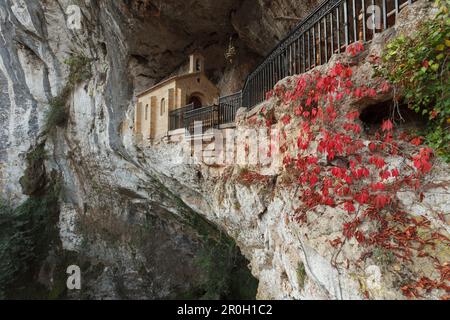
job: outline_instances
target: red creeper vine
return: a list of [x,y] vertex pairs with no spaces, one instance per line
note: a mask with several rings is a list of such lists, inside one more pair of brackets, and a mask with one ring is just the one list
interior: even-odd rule
[[[286,86],[280,84],[271,92],[266,95],[268,99],[274,97],[283,102],[285,113],[280,119],[285,127],[298,126],[297,141],[288,141],[281,145],[280,151],[284,156],[283,165],[290,170],[295,169],[297,183],[300,187],[300,198],[302,206],[296,210],[295,220],[299,223],[307,223],[309,212],[320,206],[342,209],[346,214],[346,222],[342,226],[342,237],[329,242],[334,247],[341,247],[344,242],[353,238],[368,250],[375,247],[392,252],[397,259],[406,262],[411,261],[413,257],[430,257],[441,277],[434,280],[424,277],[408,285],[401,287],[403,294],[410,298],[419,298],[423,292],[439,289],[450,292],[448,284],[450,280],[449,262],[442,261],[428,253],[427,247],[434,248],[439,240],[448,246],[450,242],[448,238],[437,233],[418,232],[430,229],[430,223],[425,217],[416,218],[403,211],[398,196],[399,191],[408,190],[418,194],[419,199],[423,200],[422,184],[424,177],[432,170],[433,150],[423,145],[420,137],[411,138],[396,133],[393,122],[389,119],[385,119],[377,133],[372,136],[364,135],[357,111],[345,112],[342,107],[347,98],[371,98],[390,90],[390,84],[384,81],[375,88],[366,85],[356,86],[352,78],[353,68],[338,62],[326,73],[315,71],[298,76],[295,81],[290,80]],[[357,43],[347,49],[347,53],[353,56],[364,50],[364,45]],[[368,232],[361,228],[364,222],[370,222],[376,226],[375,230]],[[264,122],[269,129],[275,122],[271,117]],[[286,132],[282,132],[280,136],[287,138]],[[264,119],[265,108],[261,114]],[[448,294],[441,297],[447,299]]]

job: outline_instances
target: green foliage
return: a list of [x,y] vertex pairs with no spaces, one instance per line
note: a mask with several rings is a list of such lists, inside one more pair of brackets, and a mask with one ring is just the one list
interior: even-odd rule
[[51,132],[55,127],[62,126],[67,122],[68,118],[68,114],[67,110],[66,105],[70,92],[70,88],[66,86],[61,92],[58,96],[52,98],[49,103],[49,109],[46,115],[44,128],[44,132],[47,133]]
[[92,76],[90,64],[92,60],[83,55],[74,55],[68,59],[64,61],[69,67],[69,75],[68,82],[70,86],[74,86],[82,82],[89,80]]
[[44,144],[40,144],[30,152],[28,153],[26,157],[28,167],[31,163],[38,162],[44,161],[47,159],[47,155],[45,150],[45,146]]
[[403,98],[410,108],[429,119],[429,124],[427,130],[424,134],[428,144],[435,149],[437,154],[450,162],[450,83],[449,79],[450,73],[449,57],[450,53],[450,19],[448,14],[450,6],[450,0],[437,0],[436,4],[439,8],[439,12],[434,19],[424,22],[413,36],[402,35],[390,42],[387,46],[387,50],[382,58],[382,64],[378,69],[377,74],[385,77],[398,89],[397,93],[402,94]]
[[47,191],[44,196],[34,197],[29,198],[17,208],[13,208],[5,202],[0,202],[0,299],[7,298],[12,295],[14,295],[13,291],[27,288],[33,281],[32,277],[36,270],[34,270],[36,263],[46,255],[48,250],[48,246],[51,241],[54,234],[57,218],[57,206],[60,188],[58,184],[53,184]]
[[297,278],[299,285],[299,286],[302,290],[304,287],[307,276],[305,268],[305,265],[301,262],[299,262],[297,268]]
[[394,254],[390,251],[382,247],[375,247],[372,253],[372,258],[379,264],[383,266],[387,266],[392,264],[395,260],[395,258]]
[[20,184],[22,188],[22,192],[27,195],[34,195],[40,192],[44,189],[46,182],[46,174],[45,169],[44,162],[47,157],[44,144],[41,144],[28,153],[26,159],[27,163],[27,167],[24,174],[20,179]]
[[204,282],[204,287],[205,293],[202,299],[210,300],[214,299],[217,300],[224,296],[229,294],[230,272],[234,265],[235,253],[231,246],[217,244],[212,246],[206,246],[202,250],[197,258],[197,264],[204,272],[205,279]]
[[254,299],[256,295],[257,283],[256,279],[251,275],[247,267],[247,261],[240,253],[234,242],[224,236],[217,242],[210,242],[206,244],[197,257],[196,262],[203,272],[204,279],[202,289],[203,294],[201,299],[209,300],[228,299],[228,298],[249,300]]
[[51,99],[49,103],[50,107],[45,119],[44,132],[46,134],[50,133],[54,128],[64,126],[68,119],[67,101],[71,92],[76,85],[90,79],[92,75],[91,70],[91,59],[90,59],[83,55],[74,55],[63,62],[69,67],[69,76],[66,84],[59,94]]
[[[255,299],[258,285],[257,279],[253,277],[248,268],[248,262],[242,254],[234,241],[222,232],[216,226],[188,207],[178,196],[174,195],[177,205],[179,211],[186,214],[187,219],[182,222],[195,230],[204,246],[196,256],[195,263],[202,273],[199,277],[201,283],[190,288],[187,292],[177,293],[173,298],[178,299],[226,299],[249,300]],[[159,187],[168,194],[172,193],[160,182]]]

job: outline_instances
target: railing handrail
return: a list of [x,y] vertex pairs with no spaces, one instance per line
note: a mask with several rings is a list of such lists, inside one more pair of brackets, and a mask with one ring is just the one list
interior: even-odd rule
[[[335,2],[327,11],[331,10],[343,2],[345,0],[323,0],[320,5],[298,23],[283,39],[279,41],[277,45],[266,55],[262,61],[247,77],[242,91],[244,91],[247,86],[249,81],[256,73],[260,71],[260,68],[264,65],[266,61],[270,60],[275,52],[285,45],[291,44],[293,40],[289,41],[291,37],[293,37],[307,22],[310,23],[309,20],[313,18],[322,8],[330,3],[330,2],[335,1]],[[307,30],[303,30],[300,34],[301,35]]]
[[185,113],[190,110],[194,109],[194,104],[192,103],[183,107],[173,110],[169,112],[169,130],[176,130],[182,128],[184,125],[184,121]]
[[185,118],[187,118],[193,115],[205,112],[212,110],[214,110],[214,108],[217,108],[217,105],[208,105],[210,106],[205,106],[203,107],[190,110],[186,111],[185,114]]
[[176,109],[169,112],[170,115],[177,114],[184,110],[186,110],[193,109],[194,105],[192,102],[191,104],[189,104],[183,107],[179,108]]
[[219,99],[219,101],[235,96],[237,96],[241,94],[242,94],[242,90],[239,91],[231,94],[229,94],[224,96],[220,96]]
[[[382,0],[381,2],[374,0],[324,0],[286,35],[264,58],[260,64],[246,77],[243,89],[243,107],[252,108],[264,100],[264,95],[268,90],[268,83],[271,88],[279,81],[286,77],[295,74],[300,74],[329,61],[330,55],[336,54],[335,47],[338,53],[344,51],[345,47],[358,41],[370,41],[366,38],[373,38],[378,29],[385,30],[389,27],[388,20],[392,15],[388,12],[388,7],[392,7],[396,17],[402,7],[412,4],[416,0]],[[382,27],[372,27],[369,31],[367,18],[371,18],[374,25],[375,23],[375,9],[368,9],[376,4],[382,7]],[[266,78],[270,77],[270,84]],[[334,45],[337,38],[337,46]],[[359,31],[362,26],[362,33]],[[301,50],[302,55],[298,56]],[[305,66],[308,61],[308,67]]]

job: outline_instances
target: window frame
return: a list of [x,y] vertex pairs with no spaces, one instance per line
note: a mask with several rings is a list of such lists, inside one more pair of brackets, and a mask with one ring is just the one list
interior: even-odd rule
[[166,99],[164,98],[162,98],[160,102],[160,115],[161,117],[164,116],[166,107]]

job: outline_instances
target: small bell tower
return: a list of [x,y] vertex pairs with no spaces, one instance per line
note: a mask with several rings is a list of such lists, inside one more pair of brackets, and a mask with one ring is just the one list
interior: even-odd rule
[[190,55],[190,62],[189,73],[205,72],[204,71],[205,63],[204,58],[201,54],[197,53],[195,53]]

